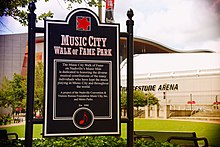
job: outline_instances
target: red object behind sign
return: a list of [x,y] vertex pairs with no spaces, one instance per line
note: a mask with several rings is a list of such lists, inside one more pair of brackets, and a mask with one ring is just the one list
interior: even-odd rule
[[193,101],[188,101],[187,104],[195,104],[197,102]]
[[220,104],[220,102],[215,102],[212,104]]
[[106,0],[106,9],[112,9],[113,11],[114,7],[114,0]]

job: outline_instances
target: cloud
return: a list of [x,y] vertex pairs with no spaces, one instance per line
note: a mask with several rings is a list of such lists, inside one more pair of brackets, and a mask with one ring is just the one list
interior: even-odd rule
[[187,50],[200,49],[200,50],[203,49],[211,51],[220,53],[220,38],[218,38],[214,40],[209,40],[202,42],[204,41],[199,42],[195,42],[188,45],[185,45],[183,48],[183,50]]
[[[220,40],[220,0],[160,0],[159,2],[154,0],[135,0],[123,1],[117,0],[119,1],[115,1],[115,10],[114,14],[115,22],[120,24],[121,31],[125,32],[126,30],[127,10],[132,8],[134,12],[134,35],[139,36],[143,38],[148,38],[157,42],[164,44],[169,47],[174,49],[181,50],[206,49],[214,50],[220,53],[220,48],[219,44]],[[70,11],[66,10],[67,4],[62,0],[58,0],[54,1],[50,0],[48,4],[43,1],[38,1],[36,5],[37,5],[36,13],[38,15],[46,10],[51,10],[54,14],[54,19],[64,20]],[[22,30],[20,29],[13,29],[15,28],[19,28],[19,23],[14,23],[17,24],[13,26],[9,23],[6,23],[7,27],[15,32]],[[97,8],[92,8],[88,7],[84,2],[82,5],[74,4],[74,8],[85,7],[97,12]],[[37,26],[43,26],[43,21],[39,23],[38,22]],[[105,9],[103,6],[103,21],[105,14]]]
[[1,27],[0,32],[0,34],[9,34],[18,33],[22,33],[27,32],[27,27],[22,26],[19,22],[10,17],[0,17],[0,29]]
[[[201,47],[206,47],[212,44],[212,49],[218,49],[218,43],[220,34],[218,16],[216,12],[217,2],[213,11],[213,3],[207,3],[208,0],[160,0],[160,2],[153,0],[138,0],[136,1],[129,1],[124,5],[123,1],[115,4],[126,8],[127,10],[130,5],[134,11],[134,16],[135,26],[134,32],[136,36],[140,36],[154,40],[173,48],[180,50],[201,49]],[[117,16],[120,20],[126,12],[122,10],[116,10]],[[199,46],[200,43],[202,46]],[[118,11],[120,12],[118,15]],[[122,24],[123,22],[119,22]]]

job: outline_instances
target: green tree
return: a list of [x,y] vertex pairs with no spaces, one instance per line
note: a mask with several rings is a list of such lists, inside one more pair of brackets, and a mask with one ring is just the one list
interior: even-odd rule
[[139,110],[139,107],[142,107],[146,105],[146,101],[145,94],[143,91],[139,90],[134,90],[133,93],[133,102],[134,100],[133,104],[134,102],[134,107],[138,108],[136,109]]
[[[134,107],[138,108],[137,109],[137,111],[139,107],[142,107],[146,105],[147,104],[146,97],[144,92],[139,90],[134,90],[133,93],[133,103]],[[122,109],[125,108],[123,109],[127,108],[127,95],[126,90],[123,89],[121,92],[121,107]]]
[[7,80],[9,79],[5,76],[4,75],[0,88],[1,88],[0,91],[0,107],[9,107],[8,101],[8,97],[10,97],[10,92],[11,94],[10,89],[10,80]]
[[41,114],[43,112],[44,96],[44,66],[42,62],[38,62],[35,69],[35,82],[34,97],[34,108],[35,112],[38,111],[40,111]]
[[126,115],[127,105],[127,95],[126,90],[122,89],[121,92],[121,110],[124,110],[123,113],[124,111],[123,115],[125,116]]
[[121,108],[126,109],[127,107],[127,94],[125,90],[121,90]]
[[10,98],[11,102],[10,102],[11,104],[14,111],[16,107],[22,107],[22,102],[24,98],[24,90],[22,86],[22,80],[23,80],[22,76],[18,74],[14,74],[13,76],[13,80],[10,82],[11,90],[12,90],[11,95],[11,100]]
[[153,93],[149,92],[146,94],[146,104],[150,106],[151,105],[159,105],[159,101],[157,97],[155,97],[155,95]]
[[27,76],[23,76],[22,79],[23,77],[22,81],[21,86],[22,84],[22,88],[24,92],[24,97],[22,101],[22,109],[23,107],[26,111],[26,106],[27,92]]
[[[4,76],[3,81],[1,85],[0,96],[0,106],[3,107],[11,107],[13,113],[15,112],[15,108],[19,107],[19,108],[24,106],[22,102],[24,98],[24,90],[22,86],[22,76],[18,74],[14,74],[13,77],[13,79],[11,81],[9,80],[5,77]],[[14,118],[14,115],[13,116]]]
[[[29,11],[27,7],[29,3],[29,2],[34,1],[32,0],[0,0],[0,17],[3,16],[10,16],[21,23],[23,25],[27,25],[28,23],[28,15]],[[67,9],[71,9],[75,2],[81,4],[83,0],[68,0],[64,0],[65,4],[66,2],[68,6]],[[46,18],[49,17],[53,17],[53,13],[50,11],[43,13],[37,17],[37,20],[41,20]],[[84,0],[89,6],[98,6],[99,2],[99,0]],[[43,1],[47,2],[50,0],[45,0]],[[33,0],[35,1],[37,1],[37,0]]]
[[[149,92],[146,94],[142,91],[140,90],[134,90],[133,93],[133,103],[134,107],[136,107],[138,111],[139,106],[140,107],[142,107],[146,105],[159,105],[159,101],[157,97],[155,97],[155,95],[153,93]],[[121,92],[121,106],[122,110],[123,108],[127,108],[127,95],[126,90],[122,89]]]

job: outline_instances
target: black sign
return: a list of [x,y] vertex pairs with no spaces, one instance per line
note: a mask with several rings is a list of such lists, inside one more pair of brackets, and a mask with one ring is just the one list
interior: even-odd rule
[[96,14],[88,9],[76,9],[67,16],[66,21],[56,21],[46,20],[45,23],[46,28],[45,39],[45,103],[44,126],[44,136],[60,136],[83,135],[116,135],[120,134],[119,95],[119,24],[104,24],[100,22]]

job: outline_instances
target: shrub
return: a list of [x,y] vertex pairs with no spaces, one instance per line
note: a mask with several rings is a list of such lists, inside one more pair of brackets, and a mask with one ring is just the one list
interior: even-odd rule
[[3,116],[0,116],[0,125],[3,125],[10,124],[13,119],[9,116],[5,115],[1,115]]
[[170,143],[166,142],[151,141],[149,141],[142,139],[138,139],[140,140],[135,141],[134,146],[137,147],[179,147],[179,145],[174,145]]
[[[127,145],[127,140],[119,137],[109,136],[83,136],[79,137],[58,137],[38,139],[33,140],[33,147],[46,147],[50,146],[57,147],[102,147],[126,147]],[[169,143],[165,142],[164,143],[153,141],[148,141],[141,139],[136,141],[135,140],[134,145],[136,147],[175,147],[175,146]],[[0,146],[9,147],[13,146],[14,147],[24,147],[25,145],[25,141],[23,140],[10,140],[6,141],[0,141]]]

